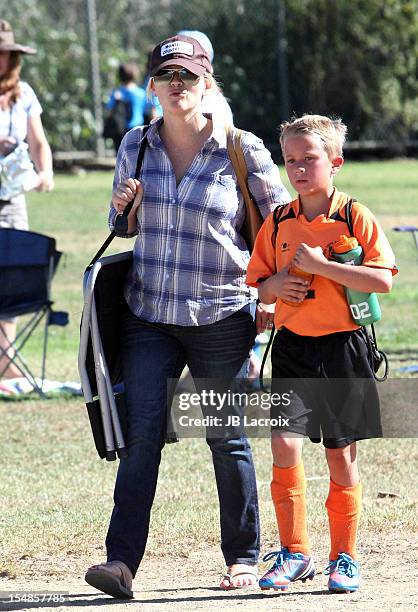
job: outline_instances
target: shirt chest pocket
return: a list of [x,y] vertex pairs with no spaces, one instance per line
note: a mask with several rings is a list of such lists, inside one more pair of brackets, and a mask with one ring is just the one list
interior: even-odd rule
[[239,208],[239,201],[237,187],[234,178],[230,175],[215,174],[211,183],[208,189],[207,198],[207,208],[209,215],[228,220],[232,220],[236,218]]

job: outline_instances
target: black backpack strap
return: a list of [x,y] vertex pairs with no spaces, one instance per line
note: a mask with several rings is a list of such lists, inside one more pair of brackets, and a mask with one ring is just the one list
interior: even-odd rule
[[[124,235],[127,233],[128,222],[127,219],[129,213],[132,207],[134,200],[134,198],[127,206],[123,214],[116,217],[115,222],[115,229],[111,232],[87,266],[86,270],[90,269],[100,258],[113,240],[115,236]],[[140,173],[147,144],[147,139],[145,136],[149,128],[149,124],[143,128],[141,141],[138,154],[134,178],[138,179]]]
[[287,204],[283,205],[280,205],[275,208],[273,212],[273,216],[274,228],[273,233],[271,238],[274,249],[277,237],[279,225],[282,222],[292,218],[296,218],[293,208],[290,208],[287,214],[285,216],[284,211],[288,205]]
[[354,237],[353,225],[352,216],[352,211],[354,200],[353,198],[350,198],[346,204],[345,209],[345,220],[347,224],[350,234],[351,237]]
[[274,337],[275,332],[275,328],[273,324],[271,331],[269,339],[263,355],[259,376],[260,389],[267,392],[267,391],[264,387],[264,383],[263,379],[265,364],[267,360],[268,355],[271,348]]
[[113,240],[116,235],[114,231],[115,230],[111,231],[109,235],[99,249],[90,262],[86,268],[86,271],[90,269],[98,260],[106,250],[110,244]]
[[[295,218],[295,214],[293,208],[290,208],[287,214],[285,216],[284,212],[287,206],[286,204],[284,205],[280,205],[275,208],[273,212],[273,216],[274,228],[273,233],[271,238],[273,247],[275,248],[279,225],[282,222],[288,219]],[[275,332],[275,328],[273,324],[267,345],[263,355],[262,362],[260,370],[259,378],[260,386],[261,390],[265,390],[264,387],[263,377],[265,365],[272,343],[274,339]]]
[[[381,382],[387,379],[389,368],[388,359],[386,353],[378,348],[376,334],[374,324],[370,325],[372,336],[371,338],[369,334],[365,328],[363,328],[368,348],[369,356],[374,377],[377,381]],[[346,204],[345,209],[345,218],[351,237],[354,237],[352,214],[353,203],[356,201],[351,197]],[[381,364],[384,364],[384,368],[382,376],[377,374]]]
[[[365,328],[363,329],[368,349],[370,365],[375,379],[379,382],[382,382],[386,380],[389,372],[389,365],[386,353],[378,348],[374,324],[371,324],[372,338]],[[382,374],[378,376],[378,372],[383,363],[384,370]]]
[[[124,211],[121,215],[117,215],[115,219],[114,230],[116,236],[124,236],[127,234],[128,222],[128,215],[132,208],[135,198],[133,198],[131,202],[129,202]],[[136,168],[134,178],[138,179],[139,177],[147,144],[146,132],[148,131],[149,126],[145,126],[143,132],[138,154]]]

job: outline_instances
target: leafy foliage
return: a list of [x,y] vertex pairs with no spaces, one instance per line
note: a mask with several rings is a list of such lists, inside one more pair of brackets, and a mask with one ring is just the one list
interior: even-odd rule
[[[215,72],[223,83],[225,95],[230,99],[237,125],[260,134],[269,144],[276,140],[278,124],[288,116],[282,97],[287,98],[290,111],[295,113],[314,112],[339,115],[348,123],[350,138],[384,140],[401,149],[409,139],[418,137],[418,0],[263,0],[121,0],[96,0],[98,40],[103,101],[114,84],[116,67],[120,61],[136,61],[145,74],[148,50],[157,42],[183,28],[204,30],[212,40],[215,51]],[[1,17],[11,21],[18,41],[38,47],[38,55],[24,58],[23,77],[29,81],[39,96],[45,109],[44,122],[54,149],[89,148],[93,147],[96,129],[90,82],[90,59],[86,0],[17,0],[2,8]],[[285,70],[279,71],[279,52],[288,72],[288,94]],[[279,37],[279,15],[281,10],[284,35]],[[17,4],[25,20],[17,19]]]

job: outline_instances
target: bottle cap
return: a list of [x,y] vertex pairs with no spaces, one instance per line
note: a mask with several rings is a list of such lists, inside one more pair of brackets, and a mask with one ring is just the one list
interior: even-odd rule
[[336,253],[344,253],[356,248],[358,245],[358,240],[354,237],[349,237],[345,235],[340,235],[337,241],[333,245],[333,251]]
[[302,270],[296,266],[295,265],[291,265],[289,269],[289,275],[293,275],[301,277],[311,282],[313,278],[313,274]]

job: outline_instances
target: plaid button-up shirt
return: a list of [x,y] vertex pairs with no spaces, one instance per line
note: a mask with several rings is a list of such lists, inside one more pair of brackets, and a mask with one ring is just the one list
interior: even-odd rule
[[[190,326],[210,324],[227,317],[242,308],[254,299],[254,291],[245,284],[246,269],[249,259],[249,252],[239,231],[245,215],[245,207],[226,148],[226,135],[224,127],[214,124],[213,132],[193,161],[178,185],[172,166],[158,132],[162,118],[151,124],[146,136],[148,141],[139,178],[144,186],[144,196],[137,215],[137,235],[133,252],[133,266],[127,278],[125,289],[125,297],[132,312],[146,321]],[[264,218],[278,205],[290,201],[290,196],[282,184],[278,169],[261,140],[249,132],[243,132],[242,146],[248,169],[248,181],[250,189]],[[142,128],[138,127],[128,132],[121,143],[117,158],[114,186],[129,177],[134,177]],[[116,212],[111,205],[109,224],[112,229]]]

